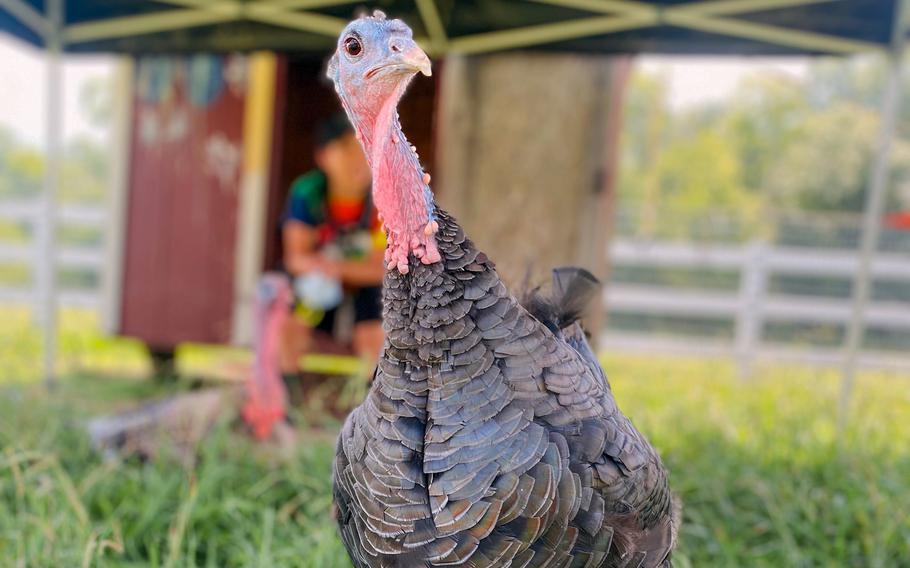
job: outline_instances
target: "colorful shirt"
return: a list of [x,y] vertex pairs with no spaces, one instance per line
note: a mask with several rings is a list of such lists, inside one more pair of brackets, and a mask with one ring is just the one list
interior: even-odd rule
[[340,256],[347,259],[363,258],[374,250],[381,250],[385,248],[385,236],[369,193],[361,200],[345,200],[333,199],[328,195],[326,177],[320,170],[313,170],[295,179],[289,193],[283,221],[298,221],[315,228],[319,236],[318,249],[336,251]]

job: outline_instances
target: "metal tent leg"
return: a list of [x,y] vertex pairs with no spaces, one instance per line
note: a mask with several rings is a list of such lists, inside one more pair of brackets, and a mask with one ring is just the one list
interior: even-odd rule
[[848,324],[839,405],[838,428],[841,433],[846,427],[859,356],[865,333],[865,313],[870,298],[872,262],[878,248],[882,218],[888,184],[889,167],[891,150],[901,103],[901,84],[906,37],[910,24],[910,0],[898,0],[893,27],[889,61],[889,73],[883,96],[879,130],[873,165],[870,175],[865,200],[859,263],[859,267],[853,283],[851,316]]
[[39,255],[36,264],[36,276],[38,292],[38,312],[42,315],[43,340],[43,374],[46,387],[53,387],[56,381],[55,370],[57,339],[56,249],[56,199],[60,181],[62,150],[62,82],[61,54],[62,48],[61,35],[63,19],[63,0],[47,0],[46,13],[51,28],[47,38],[46,89],[46,150],[45,181],[41,212]]

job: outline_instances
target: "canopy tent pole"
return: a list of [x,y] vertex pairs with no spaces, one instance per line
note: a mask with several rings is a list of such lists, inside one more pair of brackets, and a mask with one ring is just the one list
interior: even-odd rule
[[910,0],[897,0],[890,49],[888,53],[889,71],[883,95],[878,138],[876,145],[873,166],[870,173],[865,199],[858,271],[853,281],[851,317],[848,324],[839,405],[838,430],[843,433],[847,423],[850,401],[858,365],[858,360],[865,333],[865,315],[870,296],[873,260],[878,248],[881,230],[881,224],[888,184],[891,151],[901,104],[902,74],[906,37],[910,27]]
[[56,384],[55,369],[57,341],[56,249],[56,199],[60,181],[62,150],[62,89],[63,83],[61,63],[63,18],[63,0],[48,0],[46,4],[46,15],[49,25],[46,41],[47,48],[46,75],[46,148],[45,179],[39,226],[39,256],[35,265],[38,294],[37,302],[38,310],[42,317],[43,337],[43,372],[45,384],[49,389]]

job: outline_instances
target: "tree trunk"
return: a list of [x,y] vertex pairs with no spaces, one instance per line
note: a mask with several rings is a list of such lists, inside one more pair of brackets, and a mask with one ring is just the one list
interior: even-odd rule
[[[526,281],[533,286],[549,282],[549,271],[554,266],[579,264],[605,280],[607,273],[606,247],[612,220],[617,140],[621,115],[621,98],[629,68],[629,59],[558,54],[509,53],[478,57],[449,56],[444,64],[438,122],[437,184],[442,206],[454,213],[476,244],[494,259],[503,278],[517,291]],[[599,331],[601,321],[591,329]]]

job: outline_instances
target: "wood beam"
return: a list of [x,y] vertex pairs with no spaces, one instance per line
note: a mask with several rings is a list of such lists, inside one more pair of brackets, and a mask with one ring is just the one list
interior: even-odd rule
[[287,10],[310,10],[348,4],[354,4],[359,3],[358,0],[267,0],[260,1],[258,5],[263,7],[266,6],[281,8]]
[[440,16],[435,0],[415,0],[430,41],[431,50],[432,54],[439,54],[444,53],[448,40],[444,25]]
[[635,16],[647,16],[656,14],[660,9],[658,6],[642,2],[630,0],[528,0],[536,3],[587,11],[594,13]]
[[69,44],[146,34],[227,22],[236,20],[240,14],[240,5],[233,2],[221,2],[202,9],[186,9],[170,10],[142,15],[111,18],[89,23],[68,25],[63,31],[64,41]]
[[180,7],[189,8],[200,8],[200,9],[208,7],[213,3],[207,0],[156,0],[156,1],[167,4]]
[[104,267],[101,284],[102,326],[104,332],[113,335],[119,333],[123,311],[124,256],[126,251],[125,243],[129,181],[129,162],[131,143],[135,66],[133,58],[120,56],[113,74],[112,121],[110,130],[112,142],[109,146],[111,154],[108,182],[108,196],[105,213],[107,221],[104,225]]
[[247,4],[245,14],[248,19],[277,26],[333,37],[337,36],[346,27],[348,20],[311,12],[288,12],[284,9],[266,5]]
[[707,0],[680,6],[671,10],[706,16],[722,16],[739,15],[754,12],[776,10],[830,2],[839,2],[843,0]]
[[580,38],[589,36],[607,34],[653,26],[657,24],[657,16],[618,17],[614,16],[602,16],[542,25],[524,27],[517,29],[483,33],[453,38],[449,43],[449,51],[457,53],[472,54],[525,47]]

